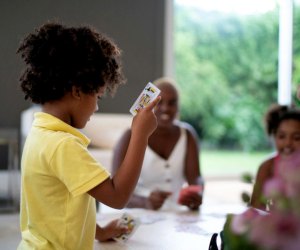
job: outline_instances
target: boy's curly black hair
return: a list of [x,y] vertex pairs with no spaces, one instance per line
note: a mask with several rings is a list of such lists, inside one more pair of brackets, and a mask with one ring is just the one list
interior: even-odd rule
[[266,131],[269,136],[274,135],[277,131],[282,121],[289,120],[295,120],[300,122],[300,109],[297,108],[293,106],[282,105],[276,104],[272,104],[274,105],[271,105],[265,116],[265,121]]
[[101,86],[107,85],[108,92],[113,95],[117,87],[126,81],[123,74],[120,60],[121,52],[115,43],[108,37],[97,32],[93,29],[89,27],[67,27],[58,23],[47,23],[27,36],[22,42],[17,51],[22,57],[27,65],[27,67],[20,78],[22,91],[25,93],[25,99],[31,99],[33,103],[42,104],[46,102],[60,99],[75,86],[79,88],[86,94],[97,92]]

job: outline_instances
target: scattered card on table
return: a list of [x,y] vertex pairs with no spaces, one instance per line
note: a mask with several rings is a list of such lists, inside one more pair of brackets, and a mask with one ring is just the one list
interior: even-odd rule
[[130,113],[133,115],[136,115],[138,111],[139,110],[145,107],[150,103],[159,95],[160,91],[155,85],[150,82],[145,86],[145,87],[130,109]]

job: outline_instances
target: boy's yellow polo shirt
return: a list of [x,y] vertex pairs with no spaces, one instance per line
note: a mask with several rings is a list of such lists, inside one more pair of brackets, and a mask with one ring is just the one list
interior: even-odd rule
[[21,205],[21,221],[22,241],[17,249],[50,249],[77,250],[93,249],[95,234],[96,221],[95,200],[87,192],[94,187],[101,183],[109,177],[109,173],[93,158],[87,150],[89,139],[87,138],[75,128],[48,114],[40,112],[35,114],[35,117],[32,128],[29,134],[24,147],[21,166],[22,176]]

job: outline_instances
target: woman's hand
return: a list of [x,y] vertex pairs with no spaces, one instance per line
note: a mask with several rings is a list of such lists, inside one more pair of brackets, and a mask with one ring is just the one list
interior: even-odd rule
[[148,198],[146,202],[146,208],[150,209],[157,210],[162,207],[162,206],[167,198],[173,193],[171,192],[170,192],[159,190],[154,190],[156,191],[152,191]]
[[181,205],[184,205],[188,207],[189,209],[194,210],[198,210],[200,205],[202,204],[202,195],[198,193],[191,193],[187,195],[181,200]]
[[191,185],[181,189],[178,200],[178,203],[185,206],[189,207],[192,210],[198,210],[200,205],[202,204],[202,200],[203,186],[201,185]]

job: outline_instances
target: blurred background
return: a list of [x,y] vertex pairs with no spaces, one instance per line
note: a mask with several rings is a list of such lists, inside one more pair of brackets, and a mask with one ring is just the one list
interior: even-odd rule
[[[110,113],[126,113],[143,86],[148,82],[162,76],[171,76],[179,83],[181,94],[181,119],[190,122],[196,129],[200,137],[202,171],[204,175],[238,175],[243,172],[255,174],[259,162],[273,150],[272,141],[265,134],[263,120],[264,113],[271,104],[278,102],[278,88],[280,1],[274,0],[261,0],[256,3],[251,0],[238,1],[234,0],[218,1],[200,0],[196,1],[178,0],[129,0],[119,1],[115,0],[105,1],[88,0],[87,2],[71,1],[30,0],[25,2],[20,0],[9,1],[5,0],[0,2],[1,15],[0,20],[1,33],[0,48],[1,57],[0,76],[1,89],[0,94],[0,129],[7,137],[17,140],[20,155],[20,113],[30,107],[30,101],[25,101],[19,86],[18,79],[24,66],[16,51],[19,43],[24,36],[47,21],[58,20],[70,25],[88,24],[112,37],[123,51],[123,60],[124,70],[128,81],[126,85],[120,87],[114,98],[108,97],[101,101],[99,112]],[[298,105],[295,96],[296,87],[300,80],[300,11],[299,0],[292,2],[292,45],[291,102]],[[8,148],[4,145],[0,146],[1,169],[7,165]]]
[[[209,175],[218,173],[228,175],[244,172],[255,174],[259,163],[273,150],[272,140],[265,135],[263,117],[266,111],[272,103],[277,103],[280,98],[279,87],[279,47],[280,29],[282,36],[288,29],[292,38],[291,44],[281,43],[282,47],[292,47],[290,54],[291,72],[285,71],[282,74],[290,78],[286,84],[289,90],[288,103],[279,103],[299,105],[295,95],[297,86],[300,81],[300,10],[299,1],[278,1],[274,0],[254,1],[237,1],[233,0],[221,1],[197,1],[175,0],[174,13],[174,75],[181,88],[181,118],[193,124],[200,136],[202,151],[201,157],[204,174]],[[289,8],[292,15],[287,17],[291,21],[290,27],[284,26],[280,27],[280,19],[287,18],[281,13]]]

